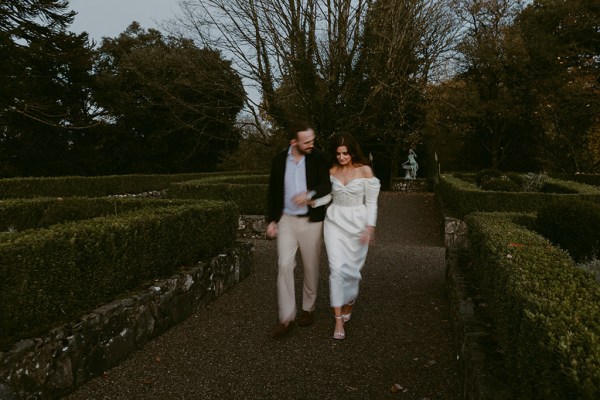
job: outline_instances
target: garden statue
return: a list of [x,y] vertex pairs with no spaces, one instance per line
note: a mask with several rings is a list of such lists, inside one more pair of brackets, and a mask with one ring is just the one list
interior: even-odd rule
[[408,156],[408,160],[402,164],[402,166],[406,171],[405,179],[415,179],[417,174],[418,167],[418,163],[416,161],[417,154],[411,149],[410,148]]

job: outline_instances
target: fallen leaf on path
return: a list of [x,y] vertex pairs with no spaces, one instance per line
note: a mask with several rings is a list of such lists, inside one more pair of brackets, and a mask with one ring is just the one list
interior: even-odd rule
[[400,384],[396,383],[390,387],[390,392],[395,393],[399,392],[399,391],[403,390],[403,388]]

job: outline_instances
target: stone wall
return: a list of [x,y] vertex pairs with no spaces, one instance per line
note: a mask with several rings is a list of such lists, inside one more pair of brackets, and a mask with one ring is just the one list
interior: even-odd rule
[[237,242],[231,248],[207,261],[181,271],[169,278],[158,280],[147,287],[96,309],[77,320],[51,330],[42,336],[17,342],[9,351],[0,352],[0,400],[24,399],[57,399],[73,391],[92,378],[115,366],[130,354],[153,338],[189,317],[200,308],[248,276],[252,271],[252,256],[253,244]]
[[261,215],[240,215],[238,222],[238,230],[237,237],[240,239],[247,239],[264,238],[265,234],[266,226],[265,217]]
[[491,330],[488,325],[479,320],[476,313],[476,306],[469,291],[469,286],[462,267],[467,260],[466,249],[447,249],[446,264],[446,286],[449,297],[455,341],[455,347],[463,389],[463,400],[509,400],[513,398],[509,387],[495,376],[495,372],[500,364],[498,360],[500,357],[493,343]]
[[444,219],[444,242],[446,248],[455,249],[453,248],[462,249],[467,248],[468,244],[467,235],[467,227],[465,222],[457,218],[445,216]]

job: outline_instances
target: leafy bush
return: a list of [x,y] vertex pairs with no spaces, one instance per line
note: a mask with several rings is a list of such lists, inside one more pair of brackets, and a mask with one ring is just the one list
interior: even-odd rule
[[512,180],[508,179],[504,179],[495,179],[489,180],[483,183],[481,187],[484,190],[498,191],[509,192],[516,192],[520,191],[520,186]]
[[153,207],[164,207],[177,204],[192,204],[194,200],[177,200],[142,198],[126,198],[104,197],[93,198],[87,197],[43,198],[38,197],[30,199],[9,199],[0,201],[0,232],[15,231],[22,231],[28,229],[44,228],[54,224],[103,216],[117,215],[129,211]]
[[600,174],[555,174],[553,176],[559,179],[573,181],[590,185],[600,187]]
[[488,191],[482,190],[474,184],[458,178],[454,175],[441,175],[435,187],[436,201],[440,202],[450,215],[461,218],[473,211],[495,211],[534,212],[558,198],[579,198],[594,202],[600,203],[600,190],[592,186],[573,182],[562,181],[548,177],[549,182],[575,192],[575,194],[562,194],[535,192],[510,192]]
[[554,202],[538,210],[536,226],[538,231],[554,243],[567,251],[575,260],[580,262],[595,258],[600,252],[600,205],[586,201],[570,200],[563,200]]
[[40,178],[36,177],[0,179],[0,198],[64,197],[99,197],[118,194],[129,194],[163,190],[169,188],[171,183],[207,177],[234,175],[243,175],[247,172],[221,172],[217,173],[199,173],[181,174],[121,175],[86,177],[78,176],[52,177]]
[[499,344],[504,355],[503,361],[509,374],[508,381],[515,392],[515,398],[552,400],[575,399],[590,400],[600,398],[600,341],[597,336],[600,331],[600,285],[588,274],[576,268],[572,259],[562,250],[553,246],[542,236],[515,223],[511,217],[501,213],[471,213],[466,219],[473,273],[478,286],[487,303]]
[[523,180],[521,185],[523,191],[530,192],[538,192],[542,191],[542,187],[543,187],[547,179],[547,175],[544,173],[535,174],[537,173],[528,172],[523,176]]
[[475,177],[475,181],[477,185],[477,186],[481,187],[486,183],[493,180],[498,179],[499,179],[503,176],[502,172],[496,169],[484,169],[476,174]]
[[578,191],[569,187],[551,182],[545,182],[541,188],[541,192],[545,193],[568,194],[574,194]]
[[593,260],[582,263],[577,264],[576,266],[582,270],[587,272],[591,274],[596,280],[596,281],[600,282],[600,259],[593,259]]
[[476,184],[475,175],[472,173],[455,172],[451,175],[454,177],[463,181],[470,183]]
[[147,280],[172,274],[175,269],[183,265],[190,265],[227,247],[235,240],[239,213],[234,204],[214,201],[198,201],[193,204],[143,209],[119,215],[53,225],[45,229],[30,230],[11,234],[0,245],[0,339],[13,336],[22,337],[78,315],[116,297]]
[[523,184],[525,179],[522,174],[515,172],[508,172],[503,176],[505,176],[510,180],[516,184],[520,187],[522,187]]
[[268,175],[247,175],[249,176],[229,177],[221,177],[182,182],[174,184],[168,191],[168,196],[173,198],[182,199],[208,199],[232,201],[237,204],[242,214],[264,215],[266,211],[267,205]]

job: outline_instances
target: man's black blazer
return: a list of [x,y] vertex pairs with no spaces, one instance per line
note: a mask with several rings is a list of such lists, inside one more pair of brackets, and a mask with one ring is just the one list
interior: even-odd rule
[[[286,160],[288,153],[288,149],[276,155],[272,161],[268,192],[268,208],[265,222],[269,223],[273,221],[278,222],[283,214],[284,202],[284,184]],[[316,150],[305,156],[307,190],[317,192],[313,198],[323,197],[331,192],[331,184],[328,164],[323,154]],[[323,221],[325,216],[325,206],[314,208],[308,207],[309,221],[314,222]]]

